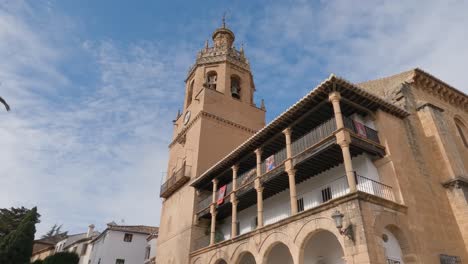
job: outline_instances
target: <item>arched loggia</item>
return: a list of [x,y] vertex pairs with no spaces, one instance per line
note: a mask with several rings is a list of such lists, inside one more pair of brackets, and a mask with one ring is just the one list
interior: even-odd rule
[[267,251],[265,257],[264,255],[264,259],[263,264],[294,264],[294,262],[292,257],[290,251],[286,245],[282,243],[277,243],[272,246],[270,250]]
[[344,252],[342,247],[336,236],[332,233],[328,231],[323,230],[314,234],[307,240],[303,246],[302,264],[327,264],[331,263],[336,264],[345,264],[344,256]]
[[256,264],[256,262],[255,258],[252,253],[248,252],[244,252],[240,254],[239,258],[236,263],[237,264]]

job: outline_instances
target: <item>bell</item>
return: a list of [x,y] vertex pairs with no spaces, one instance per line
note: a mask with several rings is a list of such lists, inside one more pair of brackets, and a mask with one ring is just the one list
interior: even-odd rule
[[233,89],[233,91],[231,93],[232,97],[239,99],[240,99],[240,95],[237,89]]

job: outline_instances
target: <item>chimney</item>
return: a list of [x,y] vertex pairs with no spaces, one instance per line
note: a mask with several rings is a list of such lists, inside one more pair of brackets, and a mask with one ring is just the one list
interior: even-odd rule
[[87,238],[91,237],[93,235],[95,226],[92,224],[90,225],[89,225],[87,234]]

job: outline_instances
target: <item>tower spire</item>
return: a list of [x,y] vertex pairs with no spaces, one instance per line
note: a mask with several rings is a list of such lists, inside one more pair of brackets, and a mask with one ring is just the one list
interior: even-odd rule
[[222,21],[222,28],[226,28],[226,10],[223,14]]

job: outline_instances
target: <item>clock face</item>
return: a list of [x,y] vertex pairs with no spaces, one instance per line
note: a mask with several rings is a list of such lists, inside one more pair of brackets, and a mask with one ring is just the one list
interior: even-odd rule
[[184,119],[184,125],[186,125],[189,121],[191,116],[191,112],[189,111],[188,110],[185,114]]

